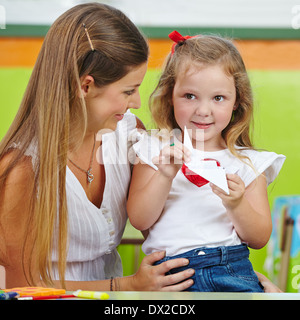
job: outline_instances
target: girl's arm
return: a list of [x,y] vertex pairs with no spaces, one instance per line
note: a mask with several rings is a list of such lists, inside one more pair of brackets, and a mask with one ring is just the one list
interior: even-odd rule
[[159,218],[162,212],[170,190],[173,180],[181,166],[183,161],[189,161],[190,152],[180,143],[176,143],[176,146],[168,146],[162,149],[159,156],[153,159],[153,163],[157,164],[158,170],[155,170],[146,164],[140,162],[134,166],[127,204],[127,211],[131,224],[137,229],[142,231],[150,228]]
[[228,195],[224,193],[221,189],[213,185],[212,184],[212,189],[222,200],[223,204],[227,210],[229,216],[240,238],[252,248],[259,249],[266,245],[270,237],[272,230],[272,223],[270,210],[267,193],[267,184],[265,176],[262,174],[245,189],[242,179],[236,174],[228,174],[227,177],[230,194]]

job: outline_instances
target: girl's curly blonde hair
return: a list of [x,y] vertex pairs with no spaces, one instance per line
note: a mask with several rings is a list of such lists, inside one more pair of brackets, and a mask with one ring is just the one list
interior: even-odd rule
[[253,113],[253,100],[251,87],[244,63],[240,54],[232,41],[213,35],[201,35],[185,40],[183,44],[176,46],[174,54],[170,53],[166,59],[158,84],[150,98],[150,108],[153,119],[159,129],[165,129],[172,130],[180,127],[175,119],[172,98],[173,91],[177,77],[180,72],[186,72],[191,65],[199,64],[204,65],[219,65],[223,67],[226,74],[233,77],[236,90],[236,104],[237,108],[233,112],[232,119],[228,126],[223,130],[222,135],[229,150],[233,154],[239,158],[245,158],[236,151],[235,146],[249,148],[253,148],[250,136],[250,129],[252,125]]

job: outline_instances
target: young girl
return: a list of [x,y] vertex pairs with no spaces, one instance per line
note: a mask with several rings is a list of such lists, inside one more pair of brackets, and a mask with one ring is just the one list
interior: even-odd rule
[[262,288],[248,258],[249,254],[248,246],[252,248],[262,248],[270,237],[272,226],[266,186],[273,181],[279,172],[286,157],[270,152],[259,152],[254,149],[250,139],[249,133],[253,110],[253,105],[250,85],[242,58],[235,47],[230,41],[214,36],[183,37],[175,31],[170,36],[175,42],[171,53],[167,58],[161,77],[152,97],[152,112],[159,129],[179,129],[183,132],[185,126],[190,133],[193,146],[201,151],[205,159],[213,159],[225,169],[229,194],[207,181],[201,184],[191,182],[188,169],[191,152],[177,140],[174,146],[167,138],[160,141],[155,137],[144,135],[134,146],[135,151],[143,162],[136,164],[134,168],[127,207],[131,223],[139,230],[148,230],[148,235],[143,245],[143,250],[147,254],[166,249],[165,261],[180,257],[188,258],[190,262],[189,267],[195,268],[194,285],[187,290],[196,291],[238,291],[261,292]]
[[[120,10],[98,3],[87,3],[71,8],[55,21],[46,36],[17,115],[6,135],[0,144],[0,264],[5,266],[7,288],[32,285],[63,286],[68,290],[84,289],[91,290],[181,290],[191,284],[190,272],[180,272],[174,277],[165,276],[166,270],[188,264],[187,258],[156,266],[152,264],[163,257],[163,253],[156,253],[144,259],[138,272],[134,276],[122,277],[122,263],[117,251],[127,219],[126,202],[131,174],[130,164],[127,158],[127,134],[137,126],[137,118],[127,110],[140,107],[139,87],[147,70],[148,50],[147,42],[133,23]],[[114,162],[116,155],[125,156],[125,162]],[[102,158],[101,164],[96,161]]]

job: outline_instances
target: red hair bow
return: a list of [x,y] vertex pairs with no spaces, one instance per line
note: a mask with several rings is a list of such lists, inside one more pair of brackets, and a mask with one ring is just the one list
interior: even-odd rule
[[188,39],[196,37],[194,36],[182,36],[180,33],[175,30],[169,34],[169,38],[173,41],[174,41],[174,44],[172,45],[171,54],[173,55],[175,51],[175,48],[177,44],[184,44],[184,42]]

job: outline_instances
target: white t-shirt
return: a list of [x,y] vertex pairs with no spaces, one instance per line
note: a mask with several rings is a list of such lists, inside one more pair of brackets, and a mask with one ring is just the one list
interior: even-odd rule
[[[142,247],[143,251],[147,254],[158,251],[165,250],[167,255],[171,256],[185,252],[196,248],[203,247],[232,246],[241,244],[241,240],[237,234],[231,221],[229,218],[220,198],[213,193],[209,184],[199,187],[190,182],[184,175],[180,169],[173,181],[172,186],[163,211],[159,219],[149,230],[149,234]],[[269,185],[277,176],[285,160],[285,156],[271,152],[250,150],[240,150],[240,153],[249,157],[257,173],[249,166],[234,156],[227,148],[216,152],[204,152],[204,157],[217,160],[225,170],[225,172],[238,174],[244,182],[246,187],[255,180],[258,174],[265,173]],[[155,169],[157,169],[150,159],[159,154],[160,150],[163,146],[155,137],[144,136],[140,136],[140,141],[133,146],[136,153],[142,160]]]

